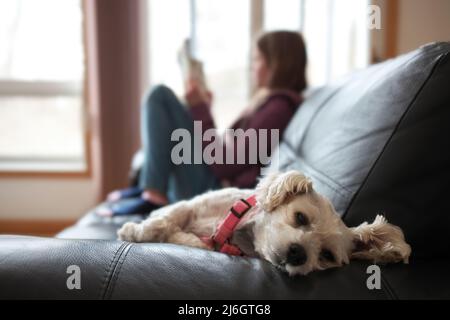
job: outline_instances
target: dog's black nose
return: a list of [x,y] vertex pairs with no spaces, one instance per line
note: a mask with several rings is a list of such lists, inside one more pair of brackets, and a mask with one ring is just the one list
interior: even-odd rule
[[291,265],[294,266],[299,266],[304,264],[307,260],[307,254],[303,246],[302,246],[298,244],[291,244],[289,247],[286,258],[286,263]]

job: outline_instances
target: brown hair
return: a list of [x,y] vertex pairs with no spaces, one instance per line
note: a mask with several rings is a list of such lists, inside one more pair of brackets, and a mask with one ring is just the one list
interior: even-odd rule
[[286,31],[275,31],[262,34],[257,40],[256,45],[266,60],[268,67],[271,71],[271,75],[268,83],[269,89],[289,89],[294,91],[300,93],[307,87],[307,82],[305,72],[307,60],[306,50],[302,35],[298,32]]

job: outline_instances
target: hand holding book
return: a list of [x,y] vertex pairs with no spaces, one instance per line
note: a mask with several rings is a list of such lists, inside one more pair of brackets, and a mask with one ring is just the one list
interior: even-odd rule
[[192,81],[188,81],[188,83],[186,87],[185,99],[189,107],[194,107],[199,106],[205,104],[209,106],[211,105],[213,96],[212,95],[211,91],[201,88],[198,83],[194,80]]
[[185,86],[185,97],[187,104],[191,107],[197,106],[202,104],[206,104],[210,105],[212,101],[212,94],[207,87],[203,70],[203,63],[197,59],[193,57],[192,53],[190,40],[188,39],[184,41],[184,42],[178,53],[178,59],[181,69]]

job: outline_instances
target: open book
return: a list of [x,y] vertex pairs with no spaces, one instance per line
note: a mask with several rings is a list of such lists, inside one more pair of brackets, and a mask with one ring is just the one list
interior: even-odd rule
[[192,53],[191,43],[190,39],[186,39],[183,44],[178,53],[178,61],[180,65],[182,73],[184,83],[187,83],[189,80],[197,82],[201,90],[207,91],[207,87],[205,77],[203,70],[203,63],[194,57]]

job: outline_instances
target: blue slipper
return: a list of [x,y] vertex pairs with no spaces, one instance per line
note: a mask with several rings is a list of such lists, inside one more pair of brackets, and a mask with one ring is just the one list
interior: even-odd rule
[[[157,209],[161,208],[162,206],[153,203],[148,201],[141,198],[131,198],[133,199],[128,199],[121,201],[116,202],[112,204],[107,208],[103,208],[107,211],[112,211],[107,215],[117,216],[121,216],[135,214],[148,214]],[[100,214],[103,215],[105,214]]]
[[121,199],[139,197],[142,193],[143,191],[144,190],[139,187],[135,186],[137,187],[131,187],[119,190],[121,198]]

